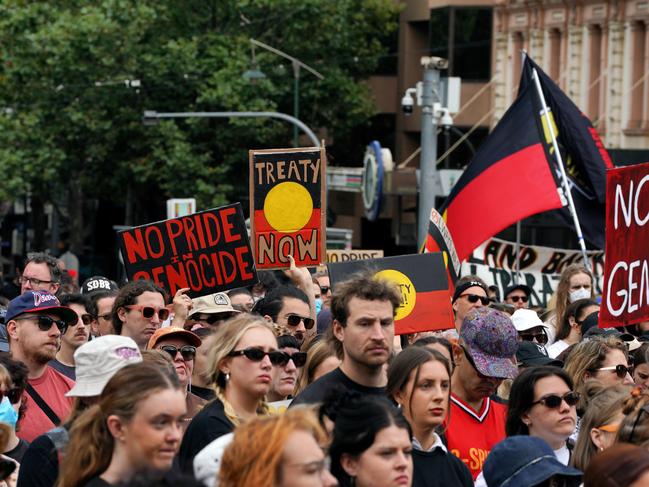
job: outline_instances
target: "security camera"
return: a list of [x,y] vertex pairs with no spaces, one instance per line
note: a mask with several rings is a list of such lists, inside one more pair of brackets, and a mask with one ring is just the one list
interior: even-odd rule
[[401,101],[401,105],[403,112],[405,116],[409,116],[413,113],[414,101],[412,94],[417,92],[415,88],[410,88],[406,90],[406,91]]
[[446,128],[447,128],[453,125],[453,119],[450,114],[448,108],[444,108],[441,110],[440,125]]

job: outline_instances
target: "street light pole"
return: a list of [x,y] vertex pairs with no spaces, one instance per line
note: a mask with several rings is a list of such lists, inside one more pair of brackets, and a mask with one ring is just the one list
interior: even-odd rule
[[160,113],[152,110],[145,110],[143,116],[143,121],[145,125],[156,124],[159,119],[180,118],[257,118],[262,117],[275,118],[287,121],[293,124],[296,131],[299,127],[312,141],[314,147],[320,147],[320,143],[314,133],[308,126],[298,119],[289,115],[278,112],[164,112]]

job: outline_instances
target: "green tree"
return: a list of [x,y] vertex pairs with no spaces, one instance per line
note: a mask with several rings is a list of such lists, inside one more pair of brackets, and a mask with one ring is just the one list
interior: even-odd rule
[[[373,72],[385,51],[384,40],[396,29],[397,11],[393,0],[188,0],[181,2],[165,0],[117,0],[34,2],[7,0],[0,5],[0,167],[0,200],[31,197],[37,245],[42,245],[44,223],[36,224],[45,203],[52,203],[65,221],[77,252],[96,218],[89,200],[124,201],[126,224],[140,224],[162,217],[161,204],[167,197],[196,197],[200,208],[247,199],[247,149],[290,146],[292,127],[282,122],[263,119],[193,119],[165,121],[152,128],[142,125],[143,109],[163,111],[279,111],[292,114],[293,87],[291,65],[270,53],[257,51],[257,60],[267,77],[253,85],[241,76],[250,65],[250,38],[255,38],[287,52],[319,70],[326,78],[321,81],[303,72],[301,80],[301,119],[313,128],[323,128],[334,137],[348,133],[352,128],[368,123],[373,113],[373,102],[362,80]],[[140,87],[128,81],[140,80]]]

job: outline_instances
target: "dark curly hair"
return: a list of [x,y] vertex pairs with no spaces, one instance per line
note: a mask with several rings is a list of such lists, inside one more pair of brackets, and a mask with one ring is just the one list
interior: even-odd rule
[[167,298],[166,292],[152,281],[148,280],[136,280],[134,281],[130,281],[121,288],[115,300],[112,311],[112,318],[113,326],[117,335],[121,335],[123,323],[117,314],[119,309],[136,303],[137,297],[146,292],[161,293],[166,304]]

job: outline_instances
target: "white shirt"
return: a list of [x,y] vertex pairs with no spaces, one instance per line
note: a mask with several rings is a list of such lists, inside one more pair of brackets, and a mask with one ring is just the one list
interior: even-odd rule
[[559,340],[554,343],[548,347],[546,349],[550,358],[555,359],[566,349],[569,347],[569,344],[563,340]]
[[440,437],[434,432],[435,438],[434,442],[429,449],[424,449],[421,445],[419,441],[414,437],[412,439],[412,444],[413,448],[419,451],[426,452],[432,452],[437,448],[441,448],[445,453],[449,453],[446,447],[443,443]]

